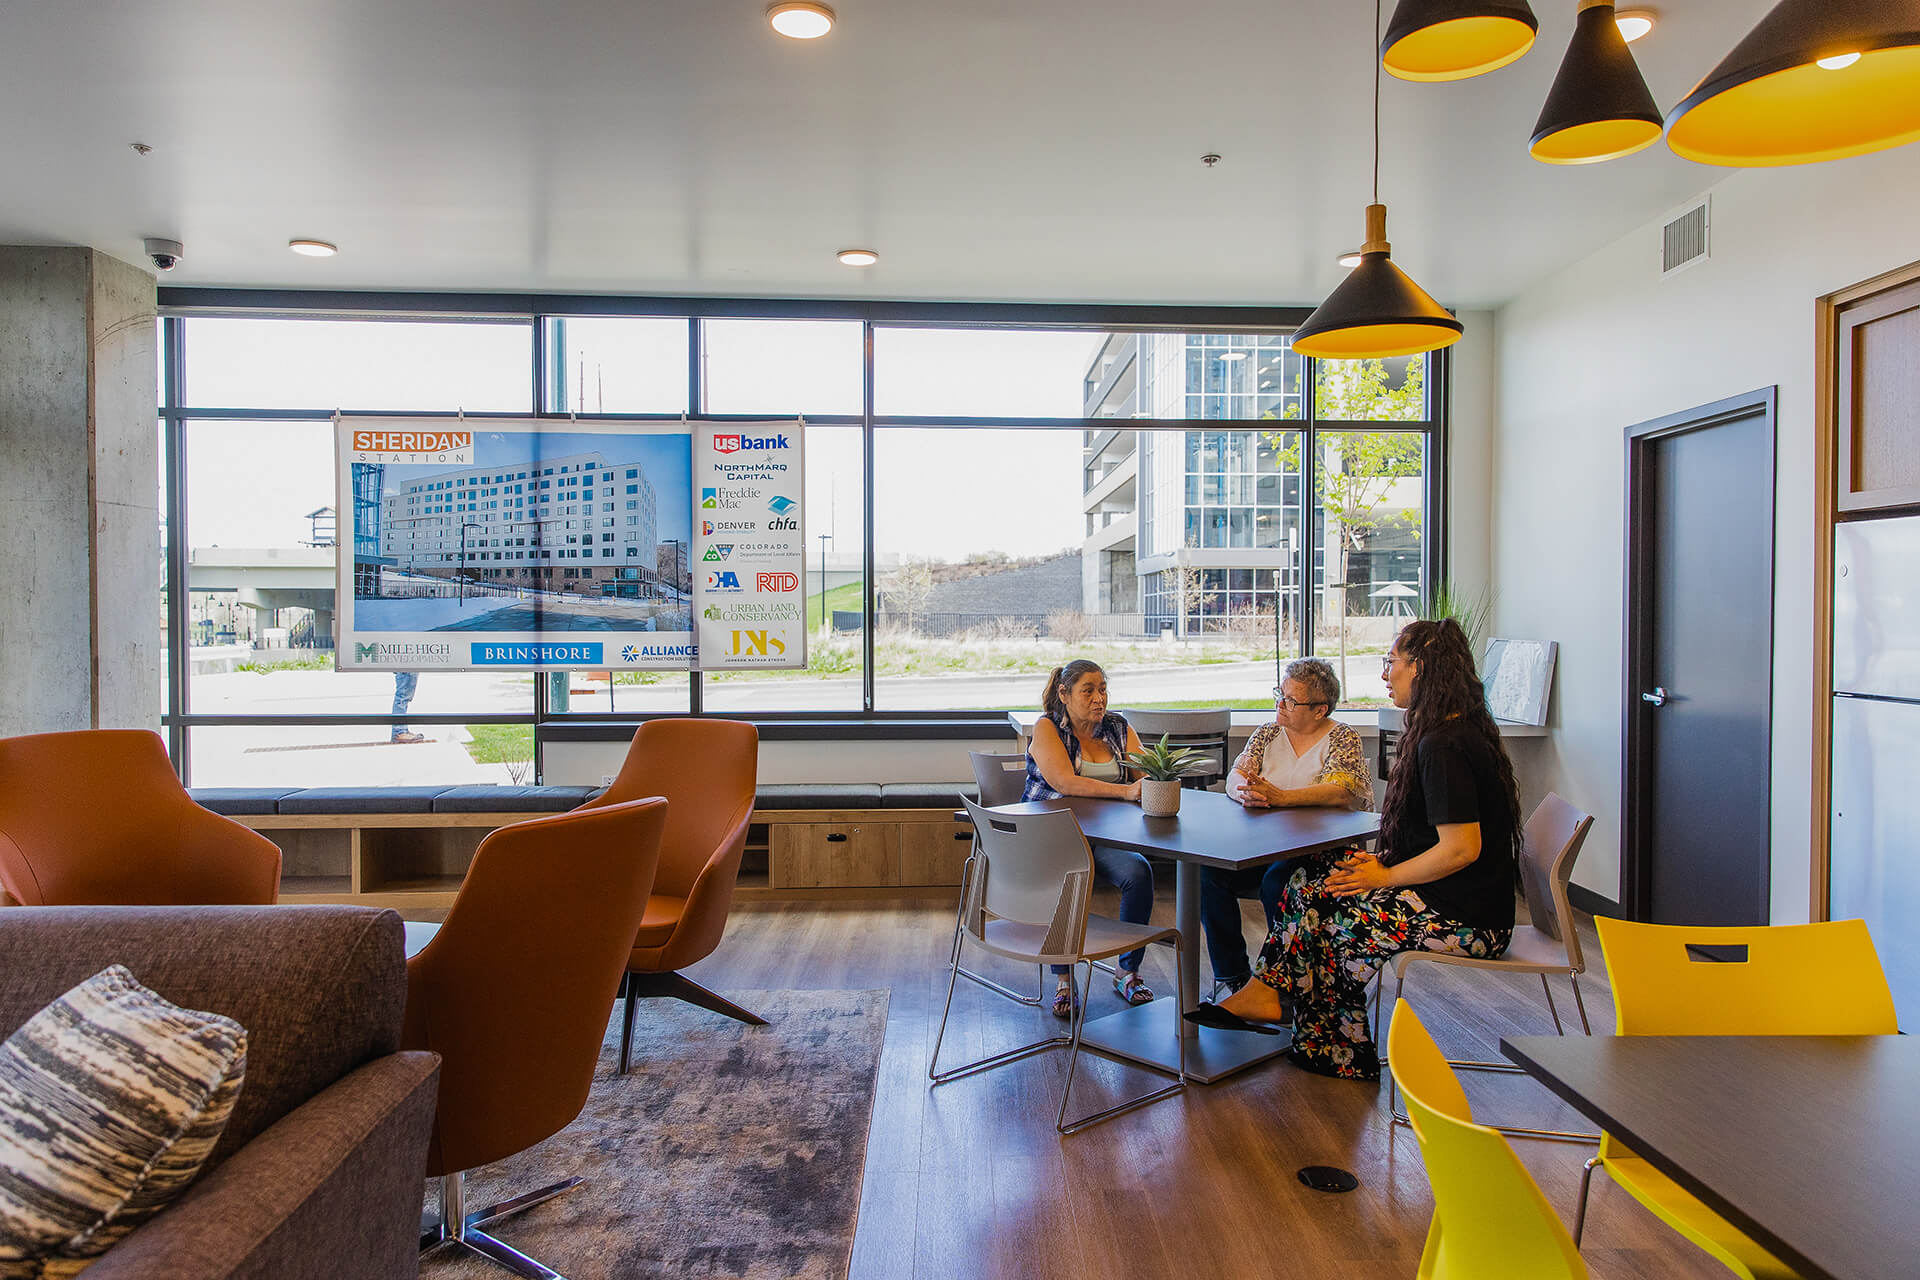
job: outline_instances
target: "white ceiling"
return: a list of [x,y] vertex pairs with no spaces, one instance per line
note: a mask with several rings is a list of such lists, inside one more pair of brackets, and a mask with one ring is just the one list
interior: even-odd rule
[[[0,0],[0,243],[86,244],[139,263],[142,235],[182,239],[186,257],[166,283],[256,286],[1313,305],[1340,278],[1334,255],[1360,241],[1367,197],[1372,5],[1358,0],[835,0],[841,23],[825,40],[800,44],[771,34],[759,0]],[[1382,188],[1396,260],[1450,306],[1489,306],[1707,188],[1724,175],[1656,149],[1603,165],[1559,169],[1532,161],[1526,142],[1573,23],[1575,0],[1535,0],[1541,40],[1519,64],[1468,82],[1420,86],[1384,78]],[[1635,53],[1661,106],[1677,102],[1769,7],[1769,0],[1673,0]],[[298,259],[284,245],[293,236],[337,241],[336,259]],[[837,248],[873,246],[882,263],[860,273],[836,263]]]

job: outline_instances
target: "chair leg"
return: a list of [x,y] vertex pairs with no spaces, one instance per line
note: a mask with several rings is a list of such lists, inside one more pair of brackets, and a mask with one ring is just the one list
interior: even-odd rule
[[635,998],[675,998],[750,1025],[767,1025],[766,1020],[676,972],[658,973],[631,972],[628,976],[627,1024],[623,1034],[623,1052],[622,1073],[625,1069]]
[[1577,1251],[1581,1243],[1589,1197],[1590,1186],[1595,1169],[1601,1165],[1601,1158],[1596,1156],[1584,1162],[1582,1178],[1577,1200],[1575,1220],[1570,1234]]
[[[1040,1007],[1044,1001],[1045,965],[1041,966],[1042,984],[1041,994],[1029,997],[974,971],[958,967],[958,974],[1016,1003],[1035,1008]],[[960,903],[956,916],[950,959],[950,964],[957,967],[961,953],[968,886],[974,867],[974,860],[971,856],[963,868]]]
[[[1186,1042],[1179,1034],[1179,1024],[1176,1020],[1175,1033],[1179,1056],[1175,1082],[1107,1108],[1067,1121],[1066,1114],[1080,1051],[1086,1001],[1082,1001],[1073,1018],[1067,1077],[1062,1093],[1056,1128],[1061,1135],[1069,1135],[1113,1117],[1183,1091],[1186,1087]],[[1095,961],[1087,961],[1087,983],[1091,984]],[[1180,1001],[1173,1000],[1174,1017],[1178,1020]],[[1181,964],[1183,958],[1176,947],[1176,965]],[[1076,963],[1073,976],[1078,979],[1079,967]]]
[[633,988],[632,973],[624,975],[620,991],[623,1002],[623,1024],[620,1054],[617,1073],[623,1076],[629,1072],[636,1012],[636,996]]
[[1578,983],[1578,973],[1569,972],[1570,981],[1580,1016],[1583,1033],[1591,1037],[1592,1032]]
[[582,1184],[577,1176],[470,1213],[464,1212],[464,1171],[442,1177],[442,1214],[440,1224],[422,1236],[420,1250],[422,1254],[447,1243],[477,1255],[527,1280],[565,1280],[559,1273],[497,1239],[482,1228],[517,1213]]
[[1554,1023],[1556,1035],[1564,1036],[1565,1032],[1560,1019],[1551,991],[1546,974],[1542,972],[1539,976],[1548,1007]]
[[937,1071],[937,1061],[949,1016],[954,992],[960,970],[959,960],[960,938],[956,931],[954,953],[950,960],[949,983],[940,1023],[936,1033],[936,1038],[929,1064],[928,1075],[930,1080],[937,1082],[939,1078]]

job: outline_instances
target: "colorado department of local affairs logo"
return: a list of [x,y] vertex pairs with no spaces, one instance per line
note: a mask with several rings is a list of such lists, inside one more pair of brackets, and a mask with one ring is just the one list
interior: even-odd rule
[[712,544],[703,557],[703,562],[715,562],[727,560],[733,548],[733,544]]
[[640,656],[639,648],[632,644],[628,644],[621,651],[621,656],[624,661],[630,663],[637,661]]

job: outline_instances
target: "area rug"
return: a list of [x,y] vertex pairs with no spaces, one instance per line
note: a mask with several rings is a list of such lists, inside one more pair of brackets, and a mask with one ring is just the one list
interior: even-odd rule
[[[840,1280],[848,1273],[888,999],[885,990],[727,991],[725,996],[768,1019],[767,1027],[750,1027],[674,1000],[648,1000],[639,1011],[632,1071],[617,1076],[619,1007],[615,1011],[586,1108],[569,1128],[525,1152],[468,1175],[468,1211],[568,1177],[584,1177],[583,1185],[491,1227],[492,1234],[573,1280],[643,1280],[648,1277],[804,1277],[810,1280]],[[497,1280],[507,1274],[464,1250],[445,1246],[422,1258],[421,1275],[429,1280]],[[437,1183],[429,1183],[427,1208],[437,1210]]]

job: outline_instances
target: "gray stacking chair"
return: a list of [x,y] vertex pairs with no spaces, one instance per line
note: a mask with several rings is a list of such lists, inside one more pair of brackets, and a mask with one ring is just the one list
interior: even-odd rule
[[1156,743],[1164,734],[1172,747],[1183,747],[1219,756],[1218,770],[1185,775],[1183,785],[1197,789],[1209,789],[1223,782],[1230,770],[1232,759],[1229,749],[1231,714],[1228,710],[1163,710],[1143,709],[1121,711],[1144,745]]
[[[1160,939],[1171,939],[1177,953],[1182,944],[1177,928],[1129,924],[1088,913],[1093,884],[1093,858],[1071,810],[1018,814],[994,811],[965,801],[976,830],[978,852],[963,904],[963,938],[987,952],[1015,960],[1040,964],[1071,964],[1077,968],[1097,958],[1111,958]],[[928,1069],[934,1086],[1057,1047],[1069,1048],[1069,1061],[1056,1122],[1057,1131],[1066,1135],[1121,1113],[1182,1091],[1185,1087],[1185,1040],[1179,1038],[1179,1000],[1165,998],[1180,1053],[1175,1083],[1070,1121],[1067,1112],[1081,1044],[1086,1002],[1074,1009],[1070,1035],[1056,1035],[941,1072],[937,1063],[960,970],[957,961],[950,967],[949,990]]]
[[[1567,892],[1571,870],[1594,818],[1550,792],[1529,816],[1523,830],[1520,873],[1531,924],[1515,926],[1509,948],[1498,958],[1480,958],[1425,951],[1407,951],[1394,956],[1395,1000],[1401,998],[1407,971],[1419,962],[1539,975],[1557,1034],[1565,1034],[1548,982],[1549,975],[1564,974],[1569,978],[1584,1034],[1592,1035],[1577,980],[1586,967]],[[1489,1125],[1510,1136],[1597,1142],[1600,1134]],[[1513,1063],[1447,1059],[1457,1069],[1520,1074],[1524,1070]],[[1375,990],[1376,1043],[1385,1045],[1384,1028],[1379,1027],[1385,982],[1384,969]],[[1397,1090],[1389,1074],[1391,1123],[1408,1124],[1407,1115],[1398,1109]]]
[[[969,752],[970,759],[983,807],[997,807],[1020,802],[1024,787],[1026,757],[1022,754],[1005,754]],[[1037,995],[1024,995],[979,973],[959,966],[968,885],[976,865],[980,847],[977,829],[973,849],[963,868],[960,897],[961,905],[956,917],[950,960],[959,975],[1004,997],[1029,1007],[1039,1007],[1046,998],[1046,969],[1042,965]]]

